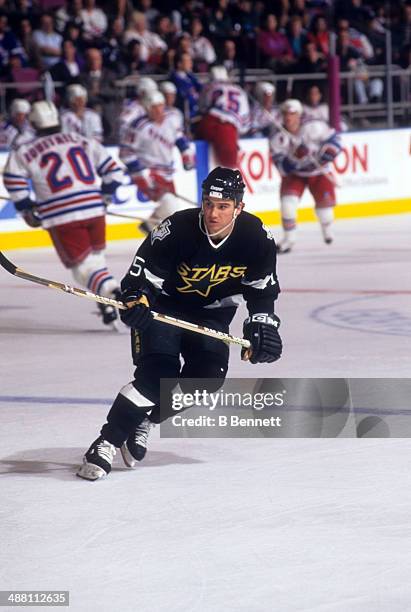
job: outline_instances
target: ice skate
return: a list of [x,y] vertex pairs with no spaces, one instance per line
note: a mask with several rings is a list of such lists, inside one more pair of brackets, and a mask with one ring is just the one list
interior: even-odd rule
[[[117,308],[115,306],[98,303],[97,305],[99,310],[99,316],[102,316],[103,324],[115,331],[120,331],[119,326],[119,316]],[[115,290],[112,294],[112,298],[117,300],[121,300],[121,294],[120,290]]]
[[77,476],[84,479],[92,481],[104,478],[110,473],[113,460],[116,454],[116,448],[101,436],[92,443],[92,444],[86,453],[83,459],[83,465],[78,469]]
[[137,461],[141,461],[145,456],[147,449],[147,444],[149,432],[152,425],[148,418],[145,418],[135,429],[122,446],[121,449],[121,453],[126,466],[133,469],[135,466]]
[[327,225],[325,226],[321,226],[324,241],[326,244],[330,244],[334,241],[334,236],[332,230],[331,225]]
[[290,252],[293,248],[295,244],[295,241],[290,239],[289,237],[285,236],[281,242],[277,245],[277,253],[282,254],[284,254]]

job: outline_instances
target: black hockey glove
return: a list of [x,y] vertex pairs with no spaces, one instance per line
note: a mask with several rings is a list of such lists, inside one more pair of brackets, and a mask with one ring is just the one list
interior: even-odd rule
[[147,296],[140,291],[129,289],[122,292],[121,297],[121,301],[128,306],[128,310],[120,310],[120,317],[123,323],[131,328],[143,331],[147,329],[153,320],[153,316]]
[[32,228],[36,228],[41,227],[41,221],[39,216],[37,212],[34,208],[25,209],[22,213],[23,218],[26,224]]
[[280,358],[282,351],[282,342],[278,330],[280,323],[280,319],[274,314],[259,313],[252,315],[245,320],[243,326],[243,337],[251,342],[251,349],[242,349],[241,355],[243,360],[249,359],[252,364],[268,362],[270,363],[275,361]]

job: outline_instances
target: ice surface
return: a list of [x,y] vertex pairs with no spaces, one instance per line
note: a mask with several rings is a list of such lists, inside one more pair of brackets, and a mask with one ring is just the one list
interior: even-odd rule
[[[114,334],[102,328],[93,303],[17,279],[0,270],[0,340],[1,344],[0,451],[1,506],[0,589],[70,590],[70,610],[109,612],[261,611],[378,612],[410,610],[411,594],[408,572],[410,561],[410,441],[402,439],[159,439],[158,427],[153,433],[147,458],[135,472],[124,469],[119,456],[108,480],[90,484],[73,477],[84,451],[97,435],[113,397],[132,375],[128,333]],[[276,364],[255,366],[241,362],[238,348],[231,349],[230,377],[409,377],[411,322],[410,214],[401,216],[338,221],[335,244],[323,245],[317,224],[302,225],[296,251],[278,258],[279,277],[283,291],[278,302],[285,356]],[[73,280],[50,249],[8,252],[13,262],[29,272],[72,284]],[[131,241],[109,245],[109,265],[119,277],[126,271],[136,247]],[[237,317],[231,333],[240,335],[244,310]]]

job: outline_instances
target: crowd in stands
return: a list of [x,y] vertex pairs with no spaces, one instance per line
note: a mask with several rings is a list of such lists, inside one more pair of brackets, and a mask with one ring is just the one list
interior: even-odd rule
[[[177,104],[192,120],[198,111],[198,96],[203,83],[195,74],[208,72],[214,64],[224,65],[228,71],[238,70],[241,76],[247,68],[267,68],[275,74],[316,73],[324,72],[330,44],[330,32],[335,32],[337,53],[340,57],[342,70],[356,72],[355,96],[359,103],[383,99],[383,82],[370,76],[369,67],[385,64],[385,32],[388,27],[392,33],[393,62],[407,68],[411,61],[411,1],[357,0],[217,0],[213,1],[185,0],[0,0],[0,82],[16,83],[15,89],[6,89],[8,105],[16,96],[34,99],[38,95],[20,82],[36,81],[48,70],[57,85],[58,104],[65,104],[64,95],[67,85],[80,84],[86,88],[90,106],[104,109],[105,134],[110,142],[110,118],[117,116],[120,96],[125,92],[118,87],[118,80],[143,75],[159,75],[173,82],[177,88]],[[294,92],[301,98],[309,91],[307,86],[305,91]]]

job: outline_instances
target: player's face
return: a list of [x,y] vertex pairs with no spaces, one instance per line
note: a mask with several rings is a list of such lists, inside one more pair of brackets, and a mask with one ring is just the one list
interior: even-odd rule
[[156,104],[151,106],[148,113],[151,120],[156,123],[160,123],[162,122],[164,118],[164,114],[165,106],[164,104]]
[[15,113],[13,117],[13,122],[17,127],[23,126],[27,118],[27,114],[26,113],[18,112],[19,113]]
[[71,105],[74,112],[81,112],[85,109],[86,105],[86,99],[83,97],[78,96],[72,100]]
[[284,126],[289,132],[293,133],[297,132],[300,126],[301,120],[301,116],[299,113],[295,112],[285,112],[283,115],[283,120]]
[[211,234],[217,234],[222,238],[229,234],[232,229],[231,221],[241,212],[242,204],[236,209],[234,200],[222,200],[218,198],[208,196],[204,196],[202,204],[205,225],[207,230]]
[[166,103],[167,106],[170,107],[174,106],[176,98],[176,94],[174,93],[167,93],[163,95],[165,95]]

